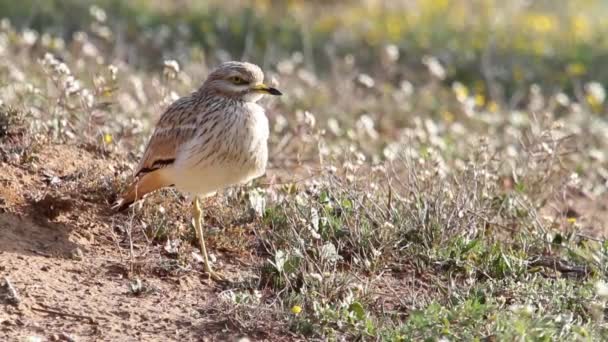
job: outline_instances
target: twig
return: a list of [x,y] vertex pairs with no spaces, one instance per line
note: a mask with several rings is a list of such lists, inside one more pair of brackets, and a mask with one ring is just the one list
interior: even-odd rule
[[300,178],[294,178],[294,179],[282,182],[258,183],[260,184],[257,184],[261,187],[267,187],[279,185],[285,185],[299,183],[303,182],[307,180],[312,179],[318,176],[320,174],[318,173],[312,175]]
[[481,215],[474,211],[469,209],[466,209],[467,212],[478,218],[482,220],[487,224],[496,226],[500,228],[514,233],[519,231],[517,229],[509,227],[505,225],[491,220],[486,217]]
[[76,340],[71,336],[64,332],[63,331],[60,335],[60,337],[64,340],[68,342],[75,342]]
[[[134,252],[132,234],[132,219],[126,227],[125,226],[125,231],[127,235],[129,244],[129,261],[130,273],[134,273]],[[134,209],[132,212],[134,213]]]
[[393,210],[392,205],[393,193],[391,185],[389,181],[388,188],[387,209],[388,217],[389,220],[392,219],[392,214]]
[[575,266],[567,264],[566,262],[560,259],[550,258],[546,257],[542,257],[535,260],[529,262],[529,266],[534,267],[545,267],[553,269],[562,273],[573,273],[579,276],[584,276],[588,275],[590,271],[587,267],[581,266]]
[[17,305],[21,302],[21,300],[19,294],[10,281],[8,277],[4,277],[5,286],[6,286],[8,293],[8,299],[12,304]]
[[586,234],[575,232],[575,234],[577,237],[592,241],[604,243],[605,239],[597,238]]
[[87,320],[91,323],[95,324],[96,322],[95,318],[94,318],[90,316],[75,314],[65,312],[53,309],[42,308],[32,307],[32,310],[46,313],[60,316],[64,317],[68,317],[82,319]]
[[32,249],[27,249],[27,251],[34,253],[38,255],[43,256],[48,258],[52,257],[52,255],[48,253],[43,252],[38,250]]

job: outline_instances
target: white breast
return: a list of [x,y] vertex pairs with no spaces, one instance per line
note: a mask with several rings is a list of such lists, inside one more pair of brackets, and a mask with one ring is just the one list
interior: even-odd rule
[[269,136],[269,123],[264,110],[261,106],[256,103],[246,103],[246,109],[250,114],[250,118],[249,122],[252,141],[253,143],[262,142],[266,147]]
[[257,104],[248,102],[226,115],[235,115],[219,121],[216,125],[203,121],[197,130],[202,132],[207,128],[206,134],[202,135],[195,134],[193,139],[182,147],[174,166],[170,172],[175,185],[178,190],[192,194],[202,196],[210,195],[228,186],[246,182],[264,174],[268,155],[269,124],[263,108]]

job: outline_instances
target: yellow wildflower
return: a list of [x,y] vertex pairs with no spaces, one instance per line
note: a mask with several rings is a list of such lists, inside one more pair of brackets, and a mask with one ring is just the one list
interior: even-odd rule
[[112,135],[108,133],[106,133],[105,135],[104,133],[103,139],[106,144],[111,144],[113,140]]
[[484,95],[481,94],[477,94],[475,97],[475,104],[480,107],[484,105],[485,103],[485,99]]
[[498,112],[499,108],[498,104],[494,101],[489,101],[487,105],[487,110],[490,112],[494,113]]
[[291,312],[295,315],[297,315],[301,313],[302,309],[302,307],[298,305],[294,305],[291,309]]
[[581,15],[577,15],[572,18],[572,28],[574,35],[577,39],[585,40],[589,38],[592,32],[590,27],[588,18]]
[[447,122],[450,123],[454,121],[455,117],[455,115],[451,112],[447,110],[443,110],[441,114],[443,119]]
[[552,16],[547,15],[543,14],[532,14],[527,17],[529,24],[532,28],[534,30],[539,33],[547,33],[552,31],[556,28],[557,24],[556,19]]
[[455,82],[452,86],[452,88],[455,94],[458,101],[463,102],[467,99],[469,93],[467,87],[463,84],[459,82]]
[[572,76],[578,76],[583,75],[586,71],[586,69],[584,65],[580,63],[572,63],[567,66],[567,73]]

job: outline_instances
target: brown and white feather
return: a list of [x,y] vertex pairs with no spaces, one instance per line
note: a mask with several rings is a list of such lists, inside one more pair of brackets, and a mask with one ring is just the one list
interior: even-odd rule
[[268,156],[267,143],[269,133],[268,122],[262,107],[255,102],[262,96],[245,88],[231,85],[225,80],[236,75],[253,84],[261,84],[264,75],[259,68],[251,63],[229,62],[223,64],[211,74],[199,90],[172,103],[159,119],[141,160],[135,171],[135,180],[116,204],[114,208],[124,209],[147,194],[167,186],[175,186],[178,190],[198,196],[207,196],[227,186],[245,182],[264,173]]

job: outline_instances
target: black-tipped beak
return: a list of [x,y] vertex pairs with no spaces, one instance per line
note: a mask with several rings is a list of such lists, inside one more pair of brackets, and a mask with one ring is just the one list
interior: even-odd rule
[[268,89],[267,90],[270,95],[279,96],[283,95],[282,94],[278,89],[272,87],[268,87]]
[[272,87],[270,87],[264,84],[259,84],[254,86],[253,85],[253,89],[260,92],[265,93],[272,95],[279,96],[283,94],[277,89]]

